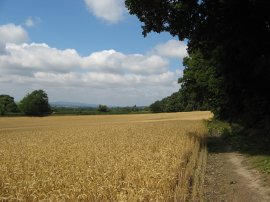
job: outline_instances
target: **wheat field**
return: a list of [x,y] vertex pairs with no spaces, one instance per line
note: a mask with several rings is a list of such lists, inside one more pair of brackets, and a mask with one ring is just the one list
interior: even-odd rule
[[212,117],[211,112],[193,112],[189,113],[175,113],[132,115],[67,116],[57,116],[37,118],[32,117],[0,118],[0,201],[129,201],[183,201],[200,199],[205,164],[206,152],[204,141],[207,131],[202,119],[208,119]]

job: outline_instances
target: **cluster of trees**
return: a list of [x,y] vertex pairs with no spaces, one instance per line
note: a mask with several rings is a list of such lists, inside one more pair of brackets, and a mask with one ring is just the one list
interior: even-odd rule
[[106,105],[99,105],[98,110],[100,112],[109,112],[110,110],[108,106]]
[[98,109],[96,109],[100,112],[111,112],[109,111],[116,112],[122,112],[127,113],[138,112],[146,109],[139,107],[138,107],[135,105],[131,107],[112,107],[111,109],[106,105],[99,105]]
[[18,104],[18,105],[14,102],[14,98],[8,95],[0,95],[0,114],[2,115],[16,113],[24,113],[25,115],[36,116],[40,116],[47,115],[51,113],[51,109],[48,101],[48,97],[46,93],[42,90],[36,90],[31,93],[26,95]]
[[106,105],[99,105],[98,110],[97,108],[98,112],[110,112],[114,114],[115,113],[136,113],[144,111],[146,111],[145,107],[137,107],[136,105],[129,107],[130,106],[124,107],[112,107],[110,108]]
[[[164,31],[176,36],[181,40],[188,39],[188,56],[183,63],[186,67],[183,77],[179,81],[181,85],[180,91],[169,98],[165,98],[165,103],[173,103],[175,99],[182,102],[178,109],[184,110],[205,108],[211,109],[218,118],[240,123],[247,127],[263,127],[270,132],[270,98],[269,94],[270,90],[269,80],[270,74],[270,1],[264,0],[259,1],[255,0],[219,0],[215,1],[211,0],[156,0],[152,1],[146,0],[126,0],[125,3],[131,14],[136,15],[143,24],[142,26],[144,37],[152,31],[160,33]],[[166,110],[172,110],[167,105]]]
[[0,95],[0,115],[4,115],[8,113],[15,113],[19,111],[19,110],[15,102],[14,103],[14,98],[8,95]]
[[183,63],[185,67],[183,77],[178,79],[178,83],[181,84],[181,89],[177,92],[173,93],[172,95],[165,98],[160,101],[157,101],[150,105],[151,110],[154,112],[176,112],[183,111],[206,110],[210,110],[216,113],[216,117],[218,114],[218,108],[221,104],[223,99],[222,90],[222,77],[209,62],[203,59],[203,55],[198,51],[193,53],[188,57],[184,58]]
[[114,107],[110,110],[112,110],[116,112],[120,112],[133,113],[141,112],[145,112],[149,111],[148,108],[149,107],[140,107],[139,105],[139,107],[136,105],[132,106],[120,107]]

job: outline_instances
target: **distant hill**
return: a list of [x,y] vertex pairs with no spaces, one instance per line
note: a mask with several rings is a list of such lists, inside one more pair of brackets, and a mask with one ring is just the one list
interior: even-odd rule
[[73,102],[59,101],[55,101],[57,102],[52,102],[49,104],[53,107],[60,107],[75,108],[96,108],[100,105],[96,104],[89,104],[77,102]]

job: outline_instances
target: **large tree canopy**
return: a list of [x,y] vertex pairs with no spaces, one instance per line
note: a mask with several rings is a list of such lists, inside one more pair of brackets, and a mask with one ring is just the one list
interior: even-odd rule
[[[269,123],[270,117],[270,98],[269,94],[270,90],[269,80],[270,76],[270,0],[159,0],[126,0],[126,5],[131,14],[136,14],[142,23],[143,33],[146,36],[150,31],[159,32],[165,31],[174,36],[178,36],[180,40],[188,39],[188,51],[190,55],[198,53],[202,53],[200,57],[206,62],[196,64],[189,59],[187,65],[191,66],[194,71],[186,70],[184,77],[192,77],[193,72],[199,72],[203,63],[207,63],[218,77],[222,82],[217,85],[219,93],[215,94],[208,89],[209,85],[202,89],[202,85],[183,80],[184,84],[184,88],[190,88],[190,91],[198,92],[196,88],[201,92],[205,91],[205,95],[198,95],[204,97],[211,96],[210,99],[218,99],[218,103],[213,110],[217,116],[234,121],[238,121],[250,127],[258,123],[265,122]],[[221,97],[215,97],[222,95],[224,100],[221,102]],[[196,78],[200,80],[204,78]]]
[[41,116],[49,114],[51,111],[50,106],[48,102],[48,97],[46,93],[42,90],[36,90],[31,93],[26,95],[21,101],[19,106],[20,106],[21,111],[25,113],[27,115],[37,116]]
[[159,32],[165,31],[169,32],[172,36],[178,36],[182,40],[185,38],[191,38],[192,30],[194,30],[194,25],[198,23],[199,17],[199,6],[198,1],[194,0],[182,0],[178,1],[164,0],[126,0],[125,3],[131,14],[135,14],[143,24],[143,33],[145,37],[150,31]]

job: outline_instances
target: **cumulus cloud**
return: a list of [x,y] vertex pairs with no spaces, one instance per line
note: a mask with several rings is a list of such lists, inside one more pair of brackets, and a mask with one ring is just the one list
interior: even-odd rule
[[167,69],[169,64],[168,60],[157,55],[147,55],[135,54],[133,55],[128,55],[123,62],[123,66],[135,73],[142,74],[155,74],[163,72]]
[[9,23],[11,24],[0,25],[0,53],[4,51],[3,50],[6,44],[9,43],[20,44],[24,42],[27,42],[29,38],[27,33],[22,26],[13,24],[14,23]]
[[[113,99],[108,92],[117,91],[119,94],[115,93],[114,104],[131,104],[140,103],[134,100],[135,96],[142,104],[149,100],[153,101],[165,96],[178,89],[177,79],[179,76],[178,71],[169,71],[169,61],[161,56],[150,54],[126,54],[112,50],[106,50],[92,53],[88,56],[84,57],[78,54],[76,50],[72,49],[68,49],[62,50],[48,46],[47,44],[27,43],[20,44],[8,43],[5,47],[5,54],[0,55],[0,82],[3,87],[9,83],[13,85],[17,84],[17,88],[22,88],[22,86],[32,87],[34,86],[42,88],[46,87],[49,91],[57,88],[61,89],[58,96],[62,97],[61,93],[76,89],[73,93],[81,89],[93,89],[98,95],[98,90],[107,92],[107,96],[106,101]],[[129,92],[133,95],[129,95],[130,101],[125,102],[126,92]],[[161,92],[160,89],[167,89],[168,91]],[[152,91],[160,92],[154,95]]]
[[83,65],[82,66],[84,69],[93,70],[95,69],[100,71],[111,72],[115,72],[115,73],[119,72],[119,73],[123,71],[123,67],[122,64],[125,59],[127,56],[124,54],[111,49],[112,50],[104,50],[99,52],[95,52],[86,57],[82,58]]
[[169,40],[169,41],[163,44],[160,44],[155,47],[153,51],[157,54],[165,57],[174,58],[183,58],[187,56],[188,55],[187,50],[187,44],[182,41],[174,40]]
[[119,75],[111,73],[95,72],[80,73],[78,72],[71,72],[62,74],[60,73],[54,73],[38,72],[34,73],[33,77],[40,81],[46,82],[50,82],[54,81],[58,84],[66,84],[70,82],[77,85],[83,86],[109,88],[116,87],[118,88],[124,85],[126,87],[145,86],[149,87],[150,86],[170,86],[175,83],[175,79],[176,75],[175,72],[168,71],[158,75],[145,75],[127,74]]
[[61,50],[54,48],[49,47],[47,44],[38,44],[34,43],[28,44],[27,43],[19,44],[7,43],[5,49],[6,54],[0,56],[0,67],[11,67],[19,69],[40,70],[65,72],[70,70],[78,65],[80,61],[80,57],[75,50],[71,49]]
[[39,44],[35,43],[27,44],[28,43],[19,44],[7,43],[5,49],[6,54],[0,56],[0,68],[8,70],[9,69],[13,71],[16,69],[21,70],[29,70],[29,74],[33,71],[40,71],[59,72],[66,73],[66,72],[82,70],[83,71],[106,72],[118,74],[130,73],[143,74],[158,74],[167,70],[169,63],[167,59],[157,55],[126,54],[112,50],[106,50],[98,52],[95,52],[85,57],[79,55],[75,49],[69,49],[61,50],[50,47],[46,44]]
[[123,0],[84,0],[85,3],[89,11],[98,18],[99,18],[111,23],[115,23],[123,19],[125,12],[126,12]]
[[[0,25],[0,41],[3,45],[0,55],[0,83],[1,87],[12,95],[12,91],[16,91],[17,95],[28,92],[32,89],[42,88],[48,92],[50,97],[54,95],[57,100],[83,101],[82,96],[86,102],[122,105],[140,104],[145,105],[169,95],[173,92],[178,90],[179,86],[177,82],[178,77],[182,74],[182,71],[176,70],[170,70],[170,62],[169,57],[181,57],[185,54],[176,53],[178,49],[175,44],[179,44],[178,42],[172,41],[154,47],[153,50],[143,54],[126,54],[112,49],[94,52],[86,56],[82,56],[74,49],[60,49],[52,47],[44,43],[27,43],[28,39],[27,32],[20,26],[12,24]],[[181,43],[180,45],[185,46]]]

